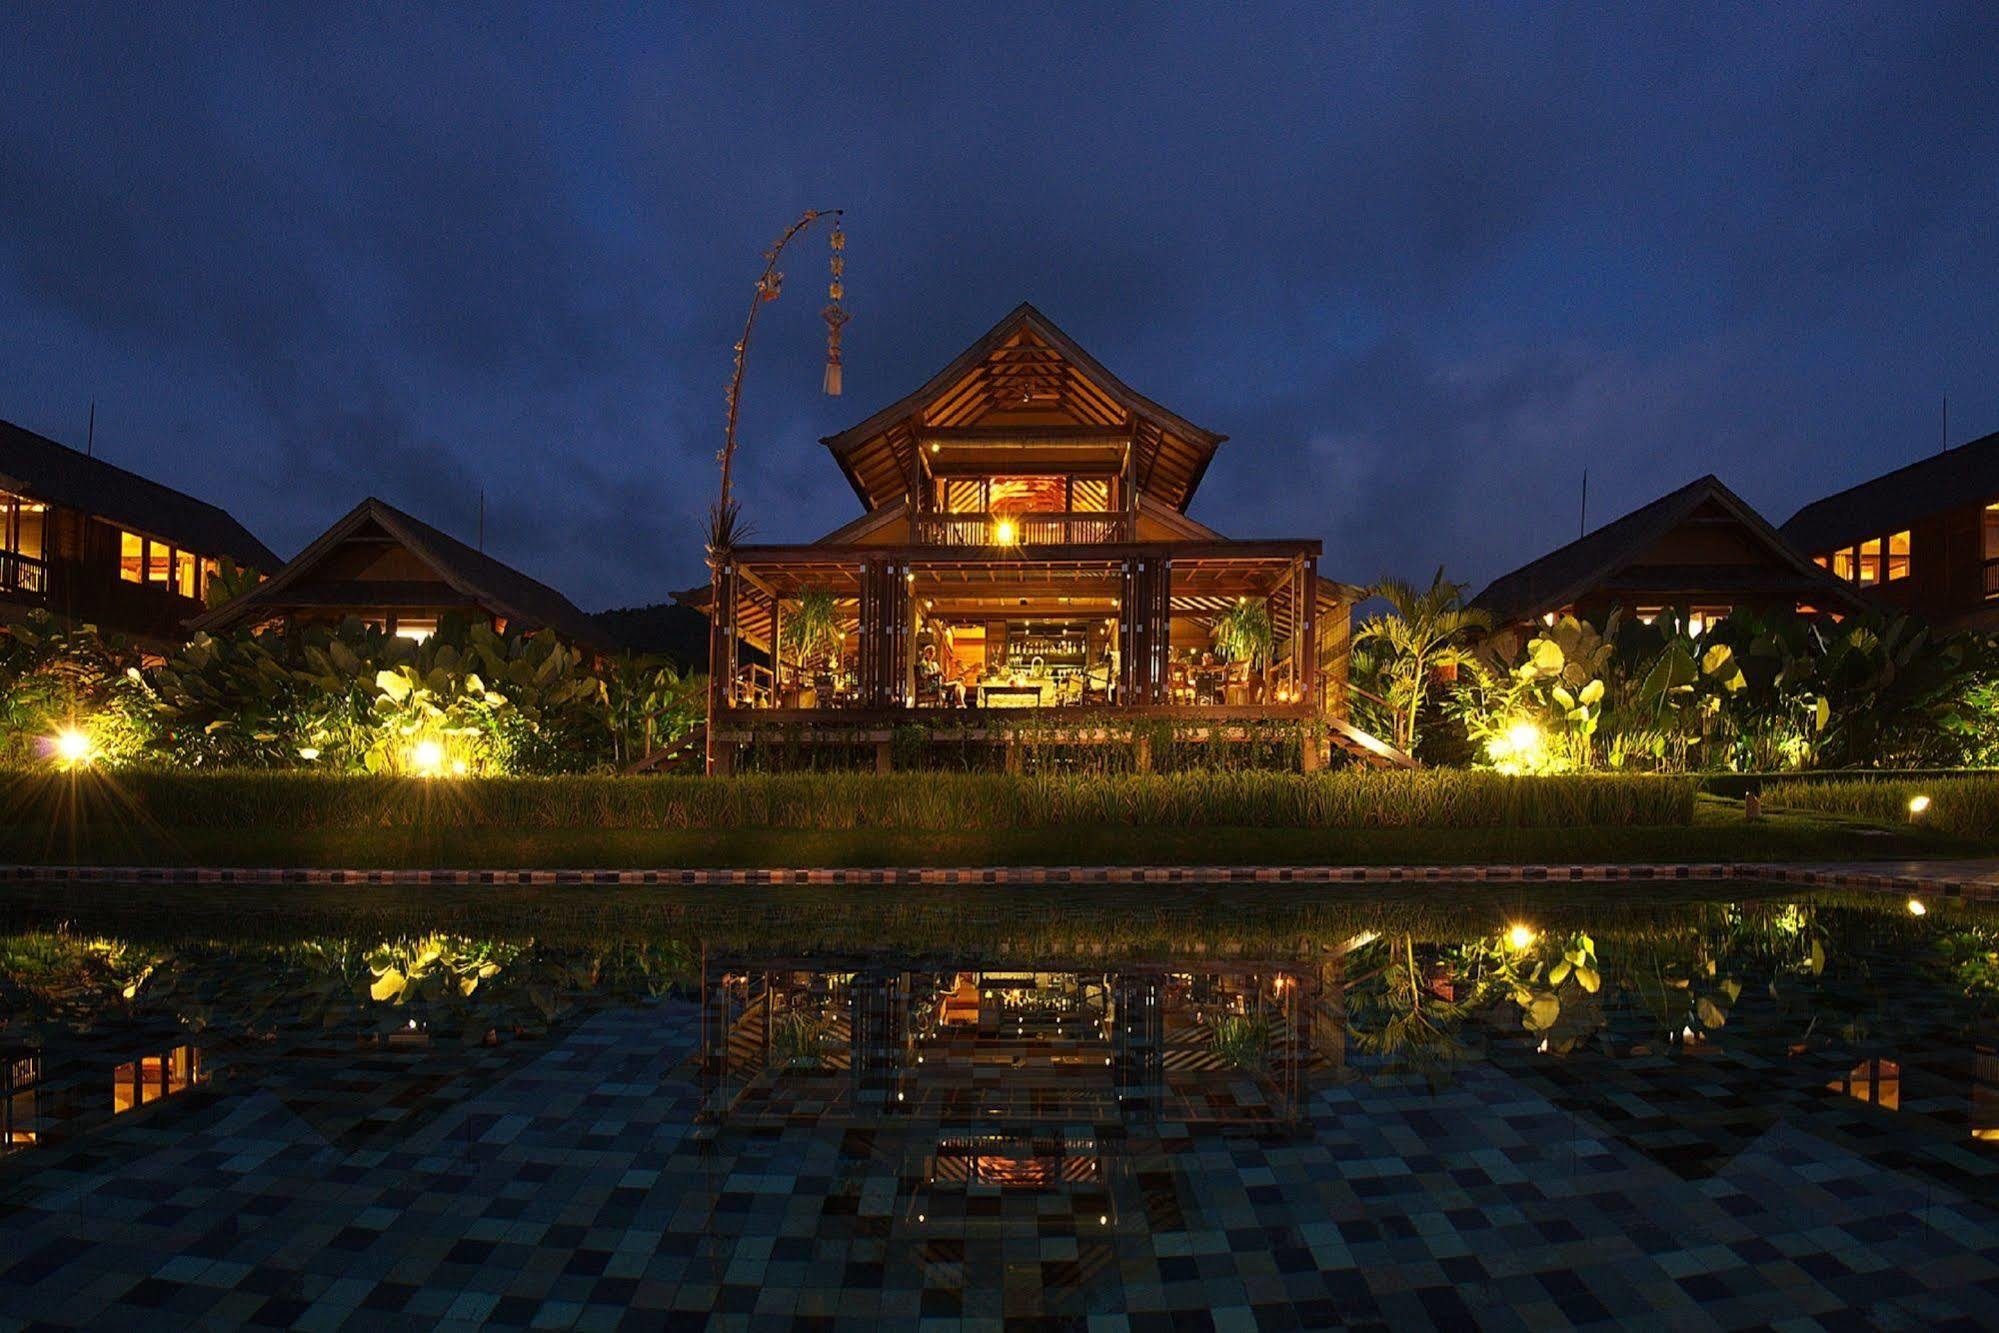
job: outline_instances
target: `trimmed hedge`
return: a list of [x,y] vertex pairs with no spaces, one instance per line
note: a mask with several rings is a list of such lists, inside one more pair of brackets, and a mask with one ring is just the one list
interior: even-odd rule
[[360,775],[265,772],[205,773],[122,770],[69,777],[17,774],[0,822],[220,828],[325,829],[457,827],[751,828],[929,830],[1080,826],[1429,827],[1682,826],[1691,823],[1697,785],[1692,779],[1638,775],[1511,776],[1463,771],[1380,772],[1346,771],[1309,775],[1246,771],[1164,775],[1031,777],[983,774],[808,774],[739,776],[733,779],[576,777],[427,780]]
[[1987,838],[1999,833],[1999,776],[1874,779],[1790,783],[1764,791],[1767,807],[1849,816],[1887,824],[1905,823],[1911,819],[1909,804],[1914,796],[1927,795],[1931,806],[1919,816],[1920,822],[1945,833],[1970,838]]

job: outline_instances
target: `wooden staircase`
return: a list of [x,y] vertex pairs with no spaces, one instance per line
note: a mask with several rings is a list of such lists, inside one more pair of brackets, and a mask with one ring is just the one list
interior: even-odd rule
[[1332,745],[1344,751],[1361,764],[1372,767],[1412,770],[1422,767],[1420,762],[1402,750],[1343,720],[1327,719],[1328,737]]
[[699,724],[686,734],[625,767],[623,771],[626,775],[666,772],[692,764],[699,766],[704,762],[706,747],[706,725]]

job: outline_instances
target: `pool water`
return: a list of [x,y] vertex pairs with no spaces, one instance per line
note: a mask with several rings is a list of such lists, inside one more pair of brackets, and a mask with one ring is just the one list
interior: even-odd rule
[[1315,896],[1310,890],[1139,896],[952,892],[397,899],[389,906],[322,899],[223,912],[137,903],[12,903],[0,949],[0,1326],[600,1327],[604,1326],[1234,1328],[1568,1324],[1985,1326],[1999,1298],[1999,917],[1975,908],[1728,884],[1686,889],[1528,887]]

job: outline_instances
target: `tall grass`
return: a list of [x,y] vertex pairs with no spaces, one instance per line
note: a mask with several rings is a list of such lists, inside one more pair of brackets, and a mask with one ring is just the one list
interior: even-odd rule
[[1142,775],[1030,776],[970,773],[748,775],[732,779],[576,777],[431,780],[281,772],[190,773],[124,770],[70,778],[24,775],[0,788],[0,823],[145,824],[192,828],[339,829],[392,828],[732,828],[938,830],[1105,826],[1353,828],[1655,826],[1691,823],[1695,786],[1691,779],[1624,775],[1525,777],[1452,771],[1291,774],[1249,771]]
[[1999,775],[1961,777],[1811,782],[1791,782],[1765,789],[1766,807],[1850,816],[1891,825],[1911,821],[1910,801],[1917,796],[1930,797],[1929,808],[1913,818],[1944,833],[1970,838],[1987,838],[1999,833]]

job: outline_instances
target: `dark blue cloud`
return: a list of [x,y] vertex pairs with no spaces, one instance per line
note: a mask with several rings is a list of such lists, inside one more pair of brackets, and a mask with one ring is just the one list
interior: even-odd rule
[[570,6],[443,15],[401,7],[250,6],[233,12],[16,7],[0,20],[12,71],[0,141],[0,361],[12,369],[0,413],[72,440],[95,397],[105,454],[209,493],[286,548],[371,491],[468,534],[485,490],[491,547],[593,604],[654,600],[700,573],[695,522],[712,489],[723,380],[760,249],[805,206],[851,210],[848,396],[816,396],[823,248],[807,246],[759,334],[744,416],[745,498],[766,537],[806,539],[852,515],[852,499],[814,441],[918,383],[1018,300],[1032,299],[1139,388],[1231,437],[1195,510],[1227,531],[1324,536],[1331,573],[1488,576],[1573,533],[1583,467],[1599,520],[1710,469],[1781,519],[1800,501],[1935,447],[1938,397],[1948,387],[1958,436],[1999,428],[1999,335],[1987,311],[1999,272],[1999,86],[1987,67],[1999,30],[1989,5],[1847,8],[1348,12],[1268,7],[873,7],[862,11]]

